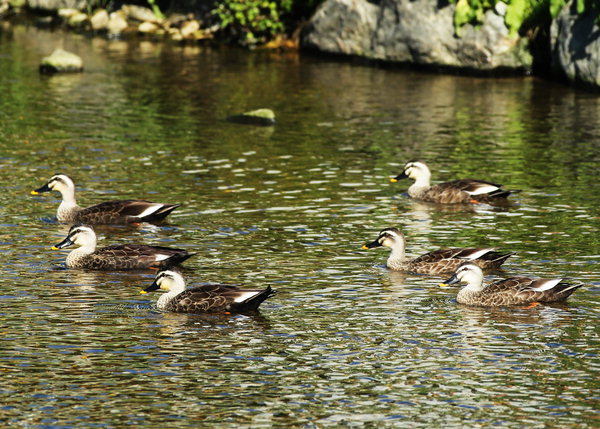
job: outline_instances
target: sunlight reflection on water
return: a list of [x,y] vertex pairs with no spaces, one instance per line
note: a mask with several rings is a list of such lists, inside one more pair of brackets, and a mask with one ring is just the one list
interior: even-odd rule
[[[462,427],[476,425],[595,427],[594,390],[598,371],[596,322],[599,308],[597,190],[597,145],[585,144],[577,130],[598,128],[600,115],[586,115],[584,125],[572,127],[562,109],[597,112],[594,100],[584,94],[531,79],[483,79],[368,68],[307,58],[293,63],[255,53],[200,48],[194,55],[182,54],[189,48],[65,38],[66,47],[79,48],[92,72],[43,80],[0,64],[0,73],[18,84],[0,81],[0,109],[9,116],[0,126],[3,222],[0,226],[0,251],[4,257],[4,284],[0,298],[3,419],[8,426],[158,425],[228,427],[395,425]],[[258,316],[190,315],[162,313],[155,308],[156,295],[141,296],[138,291],[152,282],[153,272],[91,272],[62,269],[67,253],[48,250],[65,236],[69,227],[55,223],[57,195],[29,196],[29,192],[59,170],[73,174],[82,206],[112,198],[143,198],[183,204],[164,225],[98,227],[99,245],[134,242],[183,247],[198,254],[184,264],[189,285],[216,282],[251,287],[273,286],[279,293],[264,303]],[[407,253],[412,257],[443,247],[489,246],[516,252],[499,272],[490,274],[485,280],[514,275],[565,276],[587,283],[567,304],[533,308],[470,308],[455,303],[456,289],[438,287],[439,278],[386,270],[387,250],[362,251],[361,246],[388,225],[400,227],[407,235]],[[423,157],[430,163],[434,182],[473,175],[522,190],[511,207],[431,205],[406,198],[407,182],[389,183],[407,159]],[[39,35],[56,42],[57,35],[19,30],[12,41],[0,36],[0,53],[19,65],[36,64]],[[280,118],[276,127],[258,130],[221,121],[231,110],[260,105],[273,105]],[[141,55],[145,62],[131,62],[129,55]]]

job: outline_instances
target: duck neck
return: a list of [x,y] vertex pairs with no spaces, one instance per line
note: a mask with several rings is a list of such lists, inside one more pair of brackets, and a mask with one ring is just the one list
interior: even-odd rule
[[185,290],[186,286],[184,279],[181,277],[176,277],[173,282],[169,284],[169,291],[160,296],[157,302],[157,307],[160,309],[165,309],[170,302],[174,298]]
[[170,291],[165,293],[160,296],[157,301],[157,308],[163,310],[167,307],[171,300],[177,296],[180,292],[177,292],[172,290]]
[[57,217],[59,221],[67,221],[71,220],[72,214],[77,211],[79,207],[76,202],[74,189],[68,188],[60,191],[62,196],[62,201],[59,206],[57,212]]
[[483,279],[479,280],[474,280],[470,282],[458,292],[457,298],[459,302],[468,297],[471,298],[477,297],[484,290]]
[[431,174],[428,172],[424,172],[416,178],[414,183],[409,187],[408,192],[410,196],[416,193],[422,192],[430,188],[430,180]]
[[387,261],[387,267],[394,269],[402,269],[405,262],[405,246],[403,242],[395,243],[393,247],[391,247],[391,253]]
[[96,243],[95,237],[93,242],[87,243],[83,246],[82,246],[71,251],[67,257],[66,262],[67,266],[70,267],[77,266],[78,261],[83,258],[91,254],[95,251]]

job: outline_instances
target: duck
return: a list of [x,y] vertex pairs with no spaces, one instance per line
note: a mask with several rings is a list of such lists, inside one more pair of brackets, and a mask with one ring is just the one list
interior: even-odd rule
[[276,293],[269,285],[266,289],[241,289],[234,285],[210,284],[187,288],[185,280],[179,271],[171,269],[158,271],[152,284],[139,292],[144,294],[161,289],[167,291],[158,298],[156,307],[160,310],[181,313],[241,313],[253,311],[257,311],[261,303]]
[[486,181],[473,179],[464,179],[441,183],[433,186],[430,185],[431,172],[426,164],[420,161],[410,161],[404,167],[404,172],[389,180],[395,183],[402,179],[409,178],[416,181],[408,189],[408,195],[413,199],[436,203],[448,204],[505,203],[508,196],[512,193],[520,191],[502,189],[502,185]]
[[97,238],[93,229],[87,225],[76,224],[71,227],[66,238],[61,242],[53,246],[51,250],[58,250],[75,244],[80,246],[69,253],[66,259],[66,267],[71,268],[97,270],[128,270],[153,268],[157,269],[164,268],[179,264],[194,255],[185,250],[166,247],[134,244],[116,245],[96,249]]
[[433,275],[453,273],[459,265],[467,260],[473,261],[485,269],[498,269],[514,252],[503,253],[497,252],[492,248],[451,248],[435,250],[411,260],[405,258],[405,236],[398,228],[390,227],[381,230],[377,239],[362,246],[362,249],[366,250],[382,246],[391,248],[392,252],[387,261],[387,267],[393,270]]
[[144,200],[119,200],[103,202],[83,209],[77,205],[75,197],[75,186],[73,180],[65,174],[54,174],[46,184],[32,191],[31,195],[38,195],[45,192],[56,191],[61,193],[62,201],[57,210],[57,218],[59,222],[70,223],[79,223],[91,225],[96,224],[125,224],[147,222],[160,222],[180,205],[156,203]]
[[465,262],[459,266],[454,275],[439,285],[445,286],[457,283],[468,283],[457,293],[457,303],[475,306],[501,306],[524,305],[542,303],[549,303],[565,301],[574,291],[583,285],[582,283],[570,283],[561,278],[547,278],[515,277],[501,280],[486,286],[482,283],[484,276],[480,267],[472,262]]

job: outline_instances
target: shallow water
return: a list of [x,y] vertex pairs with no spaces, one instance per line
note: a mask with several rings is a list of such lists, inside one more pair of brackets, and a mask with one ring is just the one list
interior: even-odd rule
[[[287,54],[105,40],[5,25],[0,33],[0,173],[2,177],[0,247],[4,262],[0,307],[1,422],[8,427],[173,427],[308,427],[343,426],[480,427],[598,427],[598,315],[600,308],[599,170],[600,146],[600,97],[532,78],[486,79],[371,68]],[[280,293],[264,303],[256,316],[201,316],[161,313],[153,306],[159,294],[139,295],[152,281],[152,272],[100,273],[62,269],[66,253],[49,251],[69,230],[54,220],[58,195],[29,196],[55,172],[70,173],[77,185],[82,206],[106,199],[142,198],[183,204],[164,226],[98,227],[101,245],[129,242],[150,243],[186,248],[198,254],[185,264],[188,283],[220,282],[251,287],[274,286]],[[386,250],[361,251],[360,247],[386,226],[398,226],[406,233],[411,257],[444,246],[490,246],[518,253],[487,281],[503,276],[569,277],[586,283],[566,304],[523,308],[480,309],[455,304],[456,289],[438,287],[441,278],[391,272],[384,268]],[[513,207],[442,207],[414,202],[404,195],[408,182],[388,183],[406,161],[415,157],[428,161],[435,181],[476,176],[519,190]],[[38,60],[59,45],[84,57],[84,74],[47,77],[37,75]],[[275,127],[252,127],[224,122],[225,116],[260,107],[274,108],[278,122]]]

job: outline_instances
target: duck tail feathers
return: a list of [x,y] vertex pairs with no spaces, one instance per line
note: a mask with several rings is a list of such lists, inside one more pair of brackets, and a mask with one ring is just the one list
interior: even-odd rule
[[261,303],[278,292],[274,290],[268,285],[267,288],[255,295],[242,302],[240,306],[243,311],[256,311]]
[[140,217],[140,221],[147,222],[158,222],[163,220],[173,211],[181,205],[179,204],[164,204],[161,208],[150,214],[141,218]]

